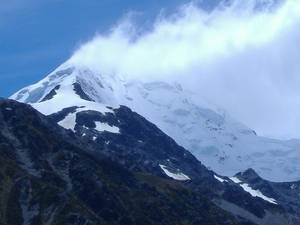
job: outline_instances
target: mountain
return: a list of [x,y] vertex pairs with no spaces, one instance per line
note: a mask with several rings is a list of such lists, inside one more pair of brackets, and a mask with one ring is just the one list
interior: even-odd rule
[[[190,153],[180,146],[151,123],[125,106],[116,107],[102,106],[111,112],[101,112],[92,110],[82,111],[77,114],[75,132],[67,130],[57,125],[55,120],[63,116],[68,109],[50,116],[44,116],[30,106],[10,100],[0,100],[0,145],[1,175],[0,192],[1,196],[0,219],[1,224],[193,224],[300,224],[299,212],[292,211],[287,204],[282,204],[281,199],[273,199],[270,191],[266,197],[263,188],[260,196],[255,196],[242,188],[237,174],[234,178],[222,177],[207,169]],[[95,123],[109,124],[99,131]],[[244,182],[252,176],[244,176]],[[117,121],[119,130],[115,129]]]
[[[66,117],[56,118],[56,122],[67,129],[71,129],[77,132],[84,132],[78,130],[77,116],[84,110],[91,109],[102,112],[103,108],[99,108],[99,103],[113,107],[126,106],[138,113],[156,125],[164,132],[202,161],[204,165],[225,176],[231,176],[252,167],[262,178],[274,181],[291,181],[300,180],[300,164],[296,162],[300,161],[300,141],[296,140],[286,141],[278,140],[257,136],[255,132],[232,118],[223,110],[185,89],[180,84],[160,81],[152,82],[144,82],[137,80],[127,80],[115,74],[103,74],[95,69],[73,63],[72,60],[65,63],[39,82],[23,89],[14,94],[11,98],[21,102],[28,103],[45,115],[51,115],[64,110]],[[118,131],[118,123],[111,123],[115,126],[106,126],[106,129]],[[79,108],[70,109],[75,106]]]
[[[171,86],[165,83],[147,83],[135,82],[130,84],[116,76],[105,76],[87,68],[71,66],[66,63],[37,84],[23,89],[11,97],[17,100],[28,103],[44,115],[39,115],[48,125],[49,130],[60,136],[62,140],[92,155],[94,159],[103,158],[110,160],[133,176],[140,174],[151,177],[148,184],[156,183],[155,179],[165,179],[187,189],[200,198],[204,197],[218,212],[216,216],[223,218],[229,218],[224,223],[257,224],[299,224],[299,208],[297,195],[288,196],[288,189],[272,192],[252,182],[238,180],[238,175],[230,178],[219,175],[208,169],[188,151],[179,145],[169,136],[164,133],[159,122],[157,126],[147,120],[147,117],[158,118],[172,118],[173,121],[166,122],[183,139],[188,136],[188,132],[184,132],[175,125],[179,123],[188,124],[188,119],[193,119],[191,123],[197,122],[195,126],[205,119],[207,127],[197,127],[208,138],[207,142],[218,144],[223,140],[210,139],[212,133],[222,136],[223,132],[235,132],[248,137],[258,138],[253,131],[238,123],[225,114],[221,114],[211,109],[202,108],[184,100],[190,94],[184,92],[180,85]],[[186,207],[194,212],[199,203],[192,202],[177,192],[177,196],[174,205],[181,201],[187,202]],[[80,185],[74,188],[75,193],[79,188],[89,199],[89,193],[93,191],[95,186],[86,189]],[[200,224],[189,219],[189,212],[185,212],[180,221],[185,220],[187,224]],[[23,163],[29,165],[28,172],[32,171],[33,165],[41,163],[28,160]],[[224,129],[216,130],[212,127],[218,120]],[[12,114],[11,117],[22,119],[22,115],[27,115],[26,111],[16,116]],[[184,122],[178,118],[185,115],[184,110],[188,110],[187,117]],[[84,168],[85,163],[90,163],[79,157],[78,159]],[[68,175],[62,178],[68,183],[71,179]],[[131,94],[130,90],[139,90],[139,93]],[[136,105],[133,112],[130,108],[130,104]],[[111,196],[120,190],[115,189],[111,192]],[[128,209],[126,205],[130,201],[126,198],[124,207]],[[138,114],[139,110],[143,110],[146,115]],[[190,136],[197,134],[192,128]],[[89,176],[95,177],[91,168]],[[170,203],[170,199],[166,199],[166,204]],[[174,111],[176,105],[180,110]],[[161,189],[160,184],[154,188]],[[142,91],[148,89],[148,94]],[[42,166],[37,171],[44,170]],[[199,215],[195,218],[205,218]],[[219,224],[221,220],[213,223]],[[191,112],[195,117],[190,117]],[[50,140],[46,142],[52,145]],[[115,180],[106,182],[118,182]],[[287,186],[286,183],[278,183]],[[168,204],[167,208],[173,208]],[[9,109],[14,107],[5,106]],[[61,163],[65,161],[64,156]],[[204,210],[206,216],[208,211]],[[165,96],[169,101],[165,101]],[[101,175],[106,176],[105,172]]]

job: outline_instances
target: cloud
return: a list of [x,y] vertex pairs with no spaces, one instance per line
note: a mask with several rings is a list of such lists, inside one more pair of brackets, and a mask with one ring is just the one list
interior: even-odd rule
[[297,124],[300,124],[300,62],[300,52],[297,46],[300,39],[300,2],[296,0],[287,0],[283,2],[268,0],[238,0],[224,2],[212,11],[208,12],[203,10],[193,3],[187,4],[180,7],[177,12],[167,17],[159,15],[151,30],[141,32],[141,28],[136,26],[130,18],[125,19],[114,27],[108,35],[99,35],[76,51],[70,61],[94,67],[104,73],[113,73],[121,75],[128,79],[180,81],[186,89],[190,89],[221,106],[236,118],[263,135],[285,138],[300,137]]

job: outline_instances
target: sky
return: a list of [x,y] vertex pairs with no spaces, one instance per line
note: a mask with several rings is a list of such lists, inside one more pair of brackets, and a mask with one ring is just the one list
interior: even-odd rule
[[180,82],[183,86],[225,109],[233,117],[253,129],[260,135],[285,139],[300,138],[298,126],[300,122],[300,63],[300,50],[296,47],[300,39],[300,0],[228,0],[214,9],[217,1],[160,0],[144,1],[136,0],[120,1],[116,0],[88,1],[75,0],[71,1],[53,0],[38,1],[34,0],[21,1],[11,0],[0,9],[0,80],[1,84],[0,95],[6,97],[24,86],[38,81],[62,63],[71,57],[70,61],[82,63],[100,70],[104,73],[117,73],[129,79],[137,79],[149,81],[160,80]]
[[[91,39],[98,33],[104,34],[110,31],[111,27],[128,14],[135,14],[139,21],[139,24],[147,27],[156,16],[163,11],[167,14],[175,10],[178,6],[187,2],[187,0],[154,0],[148,1],[132,0],[47,0],[2,0],[0,10],[0,97],[8,97],[15,92],[23,87],[38,81],[62,63],[68,59],[79,46]],[[210,0],[208,5],[213,4],[215,0]]]

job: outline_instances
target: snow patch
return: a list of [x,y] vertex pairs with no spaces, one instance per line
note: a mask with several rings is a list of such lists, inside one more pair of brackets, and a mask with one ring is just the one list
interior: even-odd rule
[[173,173],[167,170],[165,165],[161,165],[161,164],[159,165],[166,175],[176,180],[180,180],[183,181],[187,180],[191,180],[188,176],[182,173]]
[[75,82],[72,80],[68,81],[70,82],[66,82],[65,86],[61,85],[61,88],[58,90],[56,95],[51,99],[43,102],[35,103],[31,104],[33,107],[45,115],[49,115],[60,111],[65,108],[76,106],[81,107],[83,107],[83,109],[79,111],[90,110],[97,111],[103,113],[109,112],[113,113],[112,109],[107,108],[104,104],[100,103],[92,102],[82,99],[77,95],[75,93],[73,89],[72,82]]
[[240,184],[238,183],[242,183],[243,182],[236,177],[231,177],[230,179],[235,183]]
[[6,108],[5,109],[5,110],[10,111],[12,111],[12,108],[8,107]]
[[228,181],[221,178],[215,175],[214,174],[214,178],[223,183],[224,182],[228,182]]
[[71,113],[67,115],[64,119],[58,122],[58,126],[59,125],[65,128],[66,129],[70,129],[74,132],[75,132],[76,118],[76,111],[75,113]]
[[272,198],[270,198],[262,194],[259,190],[255,190],[251,188],[248,184],[244,183],[245,184],[240,184],[240,185],[244,190],[245,191],[249,193],[254,197],[258,197],[263,199],[264,200],[269,202],[273,204],[277,204],[276,200]]
[[119,135],[120,131],[119,128],[115,126],[110,126],[110,125],[106,123],[102,123],[97,121],[96,123],[95,121],[96,127],[95,129],[101,132],[105,131],[113,133],[118,133]]

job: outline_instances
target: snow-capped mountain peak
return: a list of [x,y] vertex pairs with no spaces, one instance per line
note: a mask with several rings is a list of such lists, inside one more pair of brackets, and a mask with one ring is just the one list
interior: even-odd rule
[[93,110],[103,113],[110,113],[110,107],[116,108],[120,105],[127,106],[158,126],[164,132],[170,136],[178,143],[194,154],[203,164],[220,174],[230,176],[249,168],[254,168],[263,178],[275,181],[288,181],[300,179],[300,167],[297,163],[300,159],[300,141],[281,141],[257,136],[254,131],[235,120],[223,110],[208,102],[179,84],[162,81],[145,82],[138,80],[127,80],[115,74],[103,74],[99,71],[82,65],[66,62],[42,80],[35,84],[24,88],[10,97],[23,103],[29,103],[45,115],[51,115],[58,112],[75,107],[67,112],[65,116],[57,123],[67,128],[75,131],[77,113],[89,110]]

